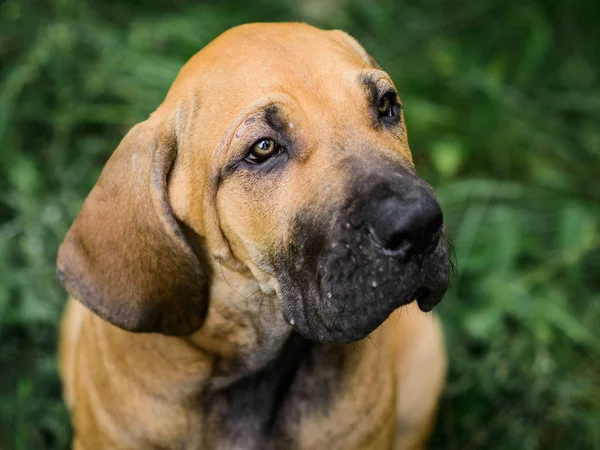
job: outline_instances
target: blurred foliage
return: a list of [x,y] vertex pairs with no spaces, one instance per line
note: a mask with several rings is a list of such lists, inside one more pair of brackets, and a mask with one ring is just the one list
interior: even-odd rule
[[76,0],[32,1],[4,0],[0,7],[0,449],[67,449],[70,433],[56,372],[56,332],[65,295],[54,279],[56,248],[107,158],[131,125],[143,119],[159,104],[183,62],[226,28],[243,22],[301,20],[326,28],[340,28],[352,33],[394,78],[403,98],[415,162],[422,175],[435,186],[442,203],[458,263],[454,286],[439,309],[445,324],[451,368],[431,449],[599,449],[600,445],[600,57],[600,1],[570,0],[509,2],[498,0],[422,0],[418,1],[308,0],[301,2],[266,0],[259,3],[139,0],[135,2]]

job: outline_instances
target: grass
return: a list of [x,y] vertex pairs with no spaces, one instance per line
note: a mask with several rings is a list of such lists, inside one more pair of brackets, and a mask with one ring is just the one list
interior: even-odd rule
[[160,102],[178,70],[191,55],[226,28],[242,22],[301,20],[326,28],[341,28],[354,35],[394,78],[403,98],[416,168],[438,191],[459,265],[452,289],[439,309],[446,328],[451,374],[430,448],[437,449],[600,449],[600,55],[596,48],[600,38],[600,4],[596,0],[503,2],[488,0],[422,0],[418,2],[349,0],[266,1],[253,6],[243,2],[154,1],[122,2],[4,0],[0,5],[0,449],[66,449],[71,435],[61,399],[55,358],[57,326],[66,295],[53,276],[56,248],[111,151],[132,124],[144,119]]

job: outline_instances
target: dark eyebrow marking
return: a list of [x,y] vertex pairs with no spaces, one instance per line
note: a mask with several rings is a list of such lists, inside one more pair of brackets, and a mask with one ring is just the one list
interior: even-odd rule
[[376,81],[373,80],[374,73],[370,74],[372,75],[362,74],[360,77],[360,82],[365,88],[367,92],[370,103],[374,104],[377,100],[379,91]]
[[267,124],[273,129],[279,133],[284,133],[286,130],[285,122],[281,116],[279,108],[274,104],[270,104],[264,111],[264,117]]

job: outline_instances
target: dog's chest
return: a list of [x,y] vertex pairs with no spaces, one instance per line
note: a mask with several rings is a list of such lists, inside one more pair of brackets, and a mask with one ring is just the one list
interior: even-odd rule
[[307,448],[370,448],[369,443],[374,443],[373,448],[382,448],[381,440],[388,440],[395,421],[393,407],[393,374],[380,371],[377,364],[365,364],[363,355],[342,352],[335,348],[316,348],[305,342],[293,340],[287,344],[281,357],[267,368],[206,399],[203,405],[204,415],[200,448],[261,450]]

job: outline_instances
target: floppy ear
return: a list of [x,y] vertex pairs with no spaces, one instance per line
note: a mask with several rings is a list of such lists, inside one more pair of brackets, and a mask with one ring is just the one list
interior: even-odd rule
[[110,158],[60,247],[57,262],[59,278],[70,294],[108,322],[126,330],[140,332],[158,332],[170,335],[187,335],[201,326],[206,314],[208,303],[208,276],[207,267],[186,241],[182,227],[175,217],[167,195],[167,182],[177,154],[176,137],[165,127],[158,127],[149,120],[133,127]]

